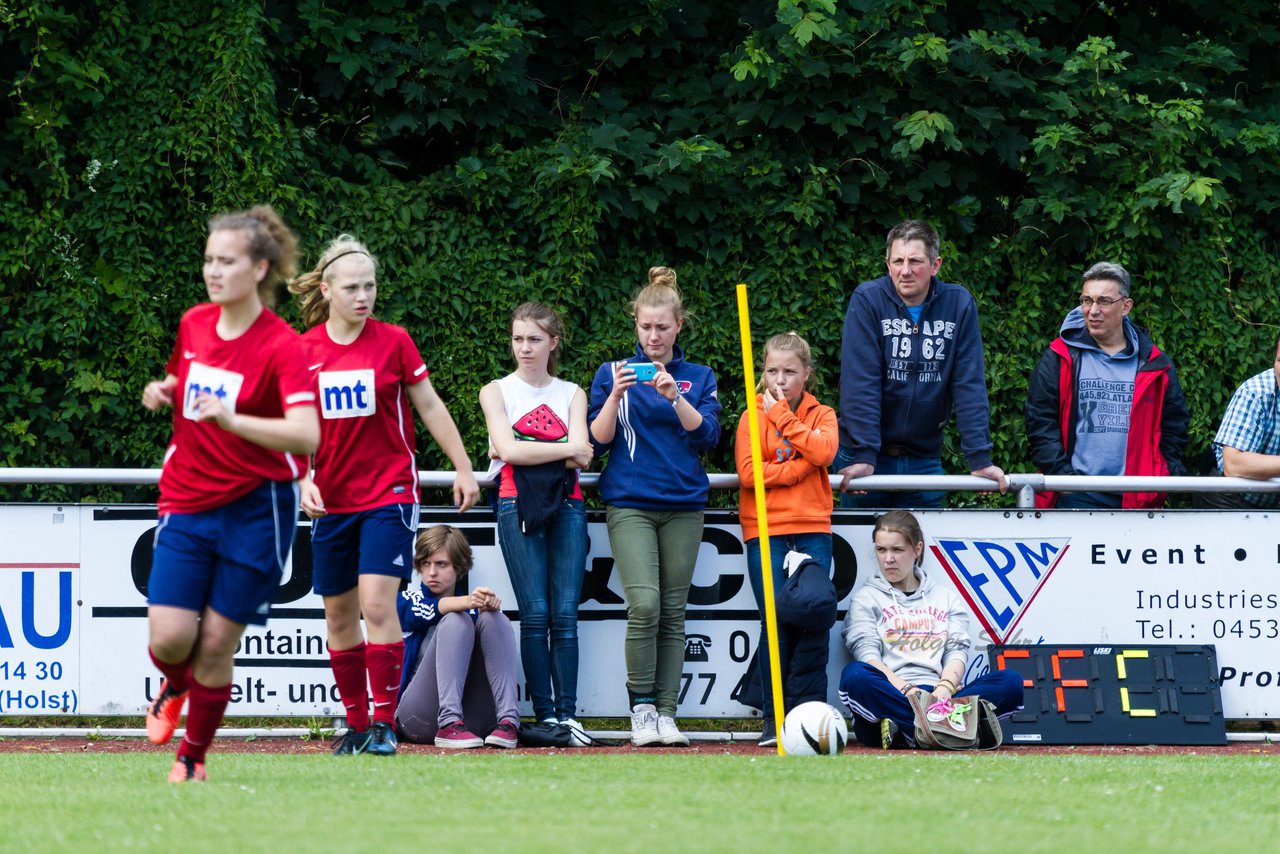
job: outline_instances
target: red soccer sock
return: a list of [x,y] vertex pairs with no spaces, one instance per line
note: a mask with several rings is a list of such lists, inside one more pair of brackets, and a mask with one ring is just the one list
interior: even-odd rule
[[204,763],[206,753],[222,721],[231,696],[232,686],[208,687],[191,678],[185,736],[179,746],[177,753],[178,757],[187,757],[196,762]]
[[152,661],[160,671],[173,689],[179,693],[188,690],[191,681],[190,657],[180,662],[174,663],[165,662],[158,659],[149,646],[148,653]]
[[356,646],[342,651],[329,648],[330,662],[341,701],[345,709],[349,728],[355,731],[362,732],[369,729],[368,690],[366,676],[366,667],[367,645],[363,641]]
[[367,644],[367,652],[366,656],[369,679],[374,708],[373,719],[394,726],[397,696],[400,688],[404,647],[403,640],[392,644]]

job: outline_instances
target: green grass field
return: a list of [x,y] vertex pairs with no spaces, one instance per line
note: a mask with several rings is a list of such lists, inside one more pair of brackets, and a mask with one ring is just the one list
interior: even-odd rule
[[1275,851],[1280,834],[1280,758],[1243,756],[954,755],[860,754],[835,758],[780,758],[775,755],[407,755],[388,760],[365,757],[341,761],[314,755],[211,754],[209,784],[172,786],[163,781],[171,760],[164,754],[7,754],[0,755],[0,851],[128,850],[197,851],[607,851],[939,851]]

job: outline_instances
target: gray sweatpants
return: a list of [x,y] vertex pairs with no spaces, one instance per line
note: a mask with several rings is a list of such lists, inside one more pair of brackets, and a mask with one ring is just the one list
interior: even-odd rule
[[438,729],[461,718],[468,730],[483,738],[492,732],[497,723],[505,719],[519,720],[517,700],[517,656],[514,631],[509,620],[500,612],[485,611],[479,614],[473,624],[469,614],[458,612],[445,614],[424,649],[413,676],[399,700],[397,722],[406,740],[415,743],[432,743]]

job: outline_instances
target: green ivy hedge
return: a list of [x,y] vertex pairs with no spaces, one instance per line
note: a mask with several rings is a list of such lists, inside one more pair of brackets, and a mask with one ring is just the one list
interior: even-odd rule
[[[719,375],[728,435],[743,404],[734,284],[748,282],[756,337],[795,328],[819,354],[818,397],[835,402],[843,310],[856,283],[880,275],[885,230],[907,216],[932,220],[944,234],[944,277],[968,285],[980,304],[999,464],[1030,471],[1021,414],[1028,373],[1077,295],[1078,273],[1099,258],[1121,261],[1134,273],[1134,316],[1175,359],[1193,411],[1191,453],[1203,456],[1232,389],[1269,364],[1276,331],[1276,210],[1280,205],[1280,31],[1272,2],[1215,3],[911,2],[905,0],[579,3],[556,12],[531,2],[130,3],[0,2],[0,79],[7,80],[0,150],[0,457],[5,466],[157,466],[169,423],[140,409],[140,388],[161,371],[181,310],[204,297],[198,269],[205,220],[219,210],[273,202],[302,236],[310,258],[338,231],[356,232],[382,259],[379,314],[414,333],[476,459],[485,445],[477,389],[510,369],[504,322],[514,304],[533,297],[558,305],[570,325],[563,374],[585,385],[599,362],[628,353],[633,339],[625,303],[653,263],[676,266],[693,316],[681,344]],[[27,487],[0,490],[7,500],[152,500],[150,489]],[[709,460],[711,470],[732,470],[731,439]],[[951,471],[964,469],[953,436],[945,450]],[[428,444],[423,464],[444,469],[444,458]]]

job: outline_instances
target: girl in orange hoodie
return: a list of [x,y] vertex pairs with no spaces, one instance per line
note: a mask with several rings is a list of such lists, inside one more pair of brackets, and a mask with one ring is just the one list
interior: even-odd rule
[[[771,567],[775,593],[785,581],[784,556],[792,550],[807,554],[830,572],[832,553],[831,518],[833,503],[828,471],[838,448],[837,418],[833,409],[820,403],[806,389],[812,375],[810,347],[795,331],[770,337],[764,348],[758,410],[770,541]],[[739,514],[747,550],[749,577],[762,621],[757,657],[763,692],[764,729],[759,746],[776,746],[776,740],[767,641],[765,631],[761,557],[747,409],[740,418],[736,436],[735,459],[741,486]],[[826,700],[824,689],[819,696],[792,697],[787,678],[792,668],[792,630],[779,625],[779,655],[787,708],[806,700]],[[804,671],[811,674],[818,662],[803,662]],[[820,668],[825,685],[825,657]]]

